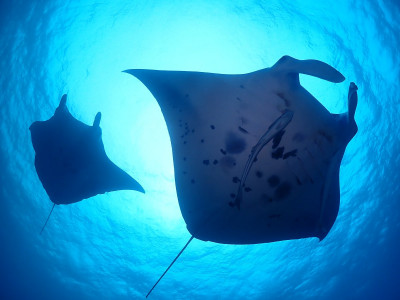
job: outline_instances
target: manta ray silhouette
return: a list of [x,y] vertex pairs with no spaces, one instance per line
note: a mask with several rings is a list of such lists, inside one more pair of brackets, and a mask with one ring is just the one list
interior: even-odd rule
[[[344,76],[328,64],[315,60],[298,60],[285,55],[272,67],[241,75],[230,75],[194,72],[145,70],[133,69],[124,71],[138,78],[150,91],[157,100],[165,119],[171,140],[178,200],[183,217],[192,236],[184,249],[193,238],[227,244],[250,244],[311,237],[325,238],[333,225],[338,213],[340,199],[339,182],[339,169],[346,146],[357,132],[354,116],[357,104],[357,86],[351,82],[348,97],[348,112],[341,114],[332,114],[316,99],[299,84],[299,73],[306,74],[336,83],[343,82]],[[171,264],[159,280],[166,274]],[[172,263],[180,256],[181,251]]]
[[89,126],[75,119],[70,113],[66,105],[67,95],[63,95],[59,105],[54,114],[49,120],[34,122],[30,127],[32,142],[35,153],[35,166],[38,176],[50,199],[54,204],[42,230],[46,225],[55,204],[71,204],[96,195],[119,190],[134,190],[144,193],[145,191],[139,183],[118,167],[107,157],[102,140],[101,128],[99,127],[101,116],[100,112],[96,115],[93,126]]

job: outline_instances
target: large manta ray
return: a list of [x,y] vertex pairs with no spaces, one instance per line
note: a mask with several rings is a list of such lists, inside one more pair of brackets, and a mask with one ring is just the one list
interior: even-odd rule
[[118,167],[107,157],[102,140],[102,135],[100,126],[101,114],[96,115],[93,126],[89,126],[75,119],[70,113],[66,105],[67,95],[63,95],[59,105],[54,114],[49,120],[34,122],[30,127],[32,142],[35,152],[35,167],[39,178],[51,201],[55,204],[71,204],[96,195],[112,191],[125,190],[134,190],[144,193],[142,186],[130,176]]
[[347,113],[337,115],[330,113],[308,92],[299,84],[299,72],[337,83],[346,78],[331,66],[316,60],[298,60],[285,55],[273,67],[242,75],[229,75],[195,72],[143,70],[130,70],[124,71],[137,77],[150,91],[159,103],[167,125],[171,140],[177,193],[181,211],[190,233],[200,240],[231,244],[250,244],[311,237],[325,238],[337,217],[340,196],[339,185],[339,168],[346,146],[357,131],[354,115],[357,103],[357,88],[353,82],[349,90],[349,108]]
[[340,199],[339,182],[339,169],[346,146],[357,132],[354,116],[357,104],[357,86],[351,82],[348,95],[348,112],[341,114],[332,114],[316,99],[299,84],[299,73],[306,74],[336,83],[343,82],[344,76],[328,64],[315,60],[299,60],[284,55],[274,66],[247,74],[233,75],[194,72],[133,69],[124,71],[139,79],[150,91],[156,99],[165,118],[172,146],[177,194],[181,211],[192,237],[146,296],[150,293],[194,237],[201,240],[230,244],[250,244],[311,237],[325,238],[333,225],[338,213]]

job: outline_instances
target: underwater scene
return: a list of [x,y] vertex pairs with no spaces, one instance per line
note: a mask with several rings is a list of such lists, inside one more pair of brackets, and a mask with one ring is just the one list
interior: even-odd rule
[[193,0],[39,1],[0,1],[0,299],[240,299],[400,299],[400,116],[400,2],[371,0],[301,1],[278,0],[264,1]]

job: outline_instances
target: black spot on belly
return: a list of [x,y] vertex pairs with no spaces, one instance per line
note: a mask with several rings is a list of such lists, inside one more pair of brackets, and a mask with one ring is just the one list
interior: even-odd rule
[[240,182],[240,179],[239,178],[235,176],[235,177],[232,178],[232,180],[235,184],[236,183]]
[[226,155],[226,151],[225,150],[221,148],[220,151],[223,155]]
[[238,97],[236,97],[236,100],[240,101],[242,100]]
[[183,157],[183,160],[186,161],[186,157]]
[[194,184],[195,182],[194,178],[193,180],[192,178],[191,183]]
[[258,178],[262,178],[263,174],[261,171],[256,171],[256,175]]
[[274,195],[278,200],[282,200],[282,199],[287,197],[290,193],[292,188],[290,183],[288,182],[284,182],[280,185],[279,185],[275,191]]
[[202,140],[199,142],[204,143],[204,139],[200,139]]
[[233,133],[229,133],[226,138],[225,143],[226,151],[229,153],[237,154],[242,152],[244,151],[246,147],[246,143],[244,139],[240,137]]
[[275,159],[277,159],[282,158],[284,150],[284,147],[280,147],[278,148],[274,151],[272,152],[271,157]]
[[278,147],[285,132],[286,131],[282,130],[276,134],[273,139],[273,143],[272,147],[274,150],[277,146]]
[[274,175],[272,175],[272,176],[268,178],[268,182],[271,187],[276,187],[280,182],[280,180],[278,176]]
[[240,88],[244,89],[245,87],[242,85],[240,85]]
[[215,126],[214,125],[210,125],[210,127],[213,131],[215,128]]
[[230,196],[231,198],[235,198],[237,196],[233,193],[231,193]]
[[203,164],[205,165],[209,165],[209,160],[203,160]]
[[286,152],[283,156],[284,161],[286,159],[288,159],[286,158],[293,156],[291,157],[295,157],[297,153],[297,149],[293,150],[289,152]]
[[218,164],[218,160],[214,160],[213,163],[214,165]]
[[245,192],[249,192],[253,190],[249,187],[245,187],[244,191],[245,189]]

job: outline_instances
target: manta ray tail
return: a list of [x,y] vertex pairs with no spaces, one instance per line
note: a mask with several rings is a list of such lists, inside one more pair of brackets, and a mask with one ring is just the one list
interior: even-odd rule
[[309,75],[317,77],[331,82],[338,83],[344,81],[345,77],[341,73],[331,66],[321,61],[317,60],[298,60],[289,56],[283,56],[272,68],[277,70],[282,71],[289,73],[300,73]]
[[149,296],[152,291],[164,276],[175,262],[183,252],[192,240],[193,240],[194,236],[191,236],[187,243],[185,245],[175,258],[164,272],[160,277],[156,283],[155,283],[146,296],[146,299]]
[[48,222],[49,219],[55,206],[55,203],[54,203],[50,212],[47,218],[45,223],[40,232],[41,235],[43,231]]

